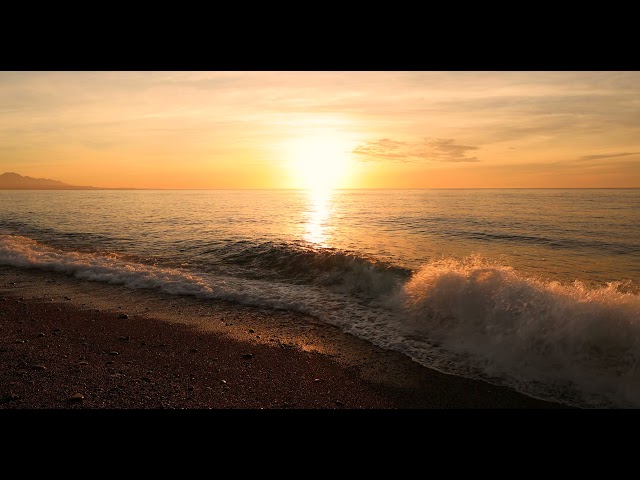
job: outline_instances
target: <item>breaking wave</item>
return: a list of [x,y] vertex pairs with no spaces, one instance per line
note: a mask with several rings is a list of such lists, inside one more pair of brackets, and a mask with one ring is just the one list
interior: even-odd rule
[[640,295],[629,284],[617,281],[596,288],[577,282],[569,284],[528,277],[508,266],[492,263],[479,257],[428,262],[414,272],[338,251],[293,250],[281,246],[265,245],[229,255],[229,263],[266,272],[275,270],[278,278],[246,278],[144,264],[116,255],[104,255],[60,250],[20,235],[0,235],[0,265],[41,269],[66,273],[81,279],[122,285],[132,288],[151,288],[170,294],[230,300],[252,305],[289,309],[310,314],[382,347],[402,352],[424,365],[449,373],[485,379],[495,383],[506,385],[533,396],[583,407],[640,407]]

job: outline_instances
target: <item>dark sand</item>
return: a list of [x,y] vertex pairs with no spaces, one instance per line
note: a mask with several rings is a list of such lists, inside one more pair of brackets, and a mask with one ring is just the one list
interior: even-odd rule
[[151,291],[133,290],[118,286],[86,282],[62,274],[0,266],[0,409],[435,409],[533,409],[566,408],[558,404],[537,400],[509,389],[484,382],[444,374],[423,367],[398,353],[386,351],[306,316],[281,311],[248,307],[231,303],[170,296]]

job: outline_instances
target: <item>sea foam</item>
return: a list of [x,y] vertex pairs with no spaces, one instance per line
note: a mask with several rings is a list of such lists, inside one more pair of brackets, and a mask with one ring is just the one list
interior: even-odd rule
[[396,307],[405,313],[401,316],[404,329],[410,337],[427,339],[450,351],[464,356],[491,377],[507,377],[521,389],[530,393],[588,406],[640,407],[640,295],[624,292],[624,283],[614,282],[598,288],[588,287],[579,282],[568,284],[527,277],[507,266],[491,263],[478,257],[471,257],[464,260],[441,260],[426,264],[414,274],[394,300]]

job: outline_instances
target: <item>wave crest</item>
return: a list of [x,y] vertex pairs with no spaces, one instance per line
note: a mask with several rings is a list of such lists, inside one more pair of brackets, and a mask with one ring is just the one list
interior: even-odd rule
[[507,376],[517,380],[521,387],[531,391],[530,381],[565,387],[577,385],[589,404],[605,406],[612,402],[619,406],[638,406],[640,400],[640,295],[624,292],[623,282],[614,282],[599,288],[590,288],[579,282],[568,285],[524,276],[510,267],[489,262],[479,257],[471,257],[461,261],[445,260],[429,263],[416,272],[406,284],[396,300],[403,312],[403,326],[410,334],[437,342],[448,350],[467,356],[489,376]]
[[255,277],[284,279],[290,282],[312,284],[330,288],[336,291],[362,295],[373,298],[393,291],[410,277],[412,271],[352,252],[335,249],[317,249],[302,245],[282,244],[266,242],[261,244],[245,246],[238,244],[231,246],[227,252],[221,252],[225,263],[245,267],[250,275]]

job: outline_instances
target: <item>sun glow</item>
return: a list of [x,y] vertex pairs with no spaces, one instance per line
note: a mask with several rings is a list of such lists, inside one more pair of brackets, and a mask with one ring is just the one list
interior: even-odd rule
[[326,190],[336,188],[345,187],[346,178],[350,169],[352,147],[349,142],[334,134],[317,134],[297,139],[288,143],[288,149],[290,153],[290,161],[296,187],[318,190]]

